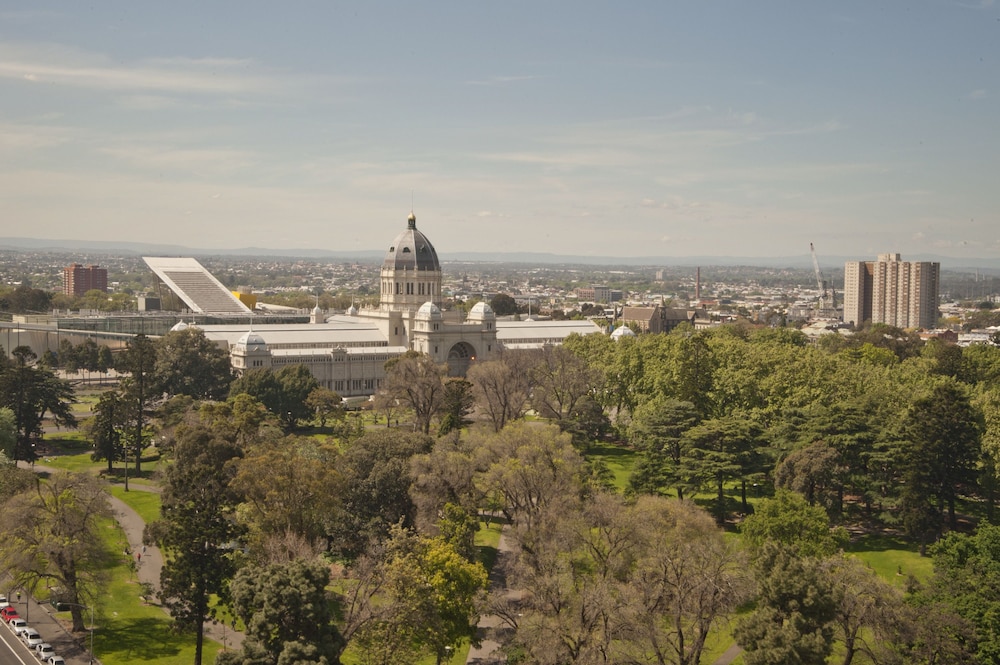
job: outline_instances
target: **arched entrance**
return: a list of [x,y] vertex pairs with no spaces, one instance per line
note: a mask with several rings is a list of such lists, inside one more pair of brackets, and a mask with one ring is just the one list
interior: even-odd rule
[[448,375],[454,377],[464,377],[471,363],[476,357],[476,352],[473,346],[467,342],[462,341],[456,344],[449,350],[447,363],[448,365]]

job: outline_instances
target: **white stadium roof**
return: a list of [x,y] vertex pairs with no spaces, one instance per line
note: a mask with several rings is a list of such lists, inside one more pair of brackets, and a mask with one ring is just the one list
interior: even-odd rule
[[240,314],[251,313],[250,309],[235,296],[217,279],[193,258],[143,257],[144,261],[154,272],[193,312],[207,314]]

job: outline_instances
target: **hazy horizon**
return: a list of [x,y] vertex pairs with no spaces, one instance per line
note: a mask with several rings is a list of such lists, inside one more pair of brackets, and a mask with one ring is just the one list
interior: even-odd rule
[[995,185],[1000,139],[997,130],[1000,9],[991,2],[926,1],[888,6],[862,2],[567,3],[445,4],[304,2],[284,7],[262,2],[65,4],[43,0],[23,9],[0,8],[0,219],[4,236],[155,243],[212,248],[248,247],[350,251],[385,250],[411,211],[440,252],[538,252],[593,257],[803,256],[813,241],[821,257],[872,258],[878,253],[1000,259],[1000,192]]

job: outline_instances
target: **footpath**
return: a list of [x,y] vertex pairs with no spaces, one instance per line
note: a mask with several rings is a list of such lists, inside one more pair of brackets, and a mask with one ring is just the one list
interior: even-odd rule
[[[128,547],[128,555],[136,561],[136,574],[139,583],[151,585],[153,596],[144,600],[149,604],[156,605],[155,596],[159,589],[160,576],[163,566],[163,555],[156,546],[144,546],[142,541],[145,524],[144,520],[122,500],[109,495],[109,501],[114,517],[124,532]],[[81,665],[100,662],[90,659],[89,652],[81,647],[77,638],[67,631],[57,619],[51,615],[51,605],[37,603],[27,594],[23,594],[22,604],[30,603],[31,620],[24,618],[43,638],[54,646],[57,654],[66,659],[67,665]],[[229,649],[239,649],[245,635],[219,623],[207,622],[205,626],[205,636]],[[161,488],[130,480],[130,490],[159,493]],[[38,472],[55,473],[57,469],[38,464],[32,466],[21,461],[18,465]],[[90,617],[88,612],[86,619],[89,625]],[[100,612],[97,616],[99,629]]]

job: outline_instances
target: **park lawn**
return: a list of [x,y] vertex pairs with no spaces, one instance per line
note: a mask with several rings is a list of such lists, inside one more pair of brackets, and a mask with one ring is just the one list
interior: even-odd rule
[[[103,523],[102,536],[111,561],[103,573],[108,577],[97,605],[97,626],[94,636],[95,652],[104,665],[122,665],[138,662],[156,665],[187,665],[194,660],[195,639],[193,635],[172,632],[170,616],[157,606],[143,603],[140,598],[142,591],[132,570],[132,561],[121,556],[126,543],[123,531],[112,519]],[[203,662],[212,663],[221,646],[206,637],[203,648]],[[68,612],[60,614],[68,618]]]
[[617,490],[622,491],[628,488],[629,480],[638,455],[636,451],[622,446],[595,443],[591,445],[586,454],[586,458],[603,461],[613,475],[614,485]]
[[888,583],[902,588],[911,574],[921,582],[928,581],[933,571],[932,559],[920,556],[917,546],[910,544],[899,538],[881,535],[871,534],[863,537],[847,546],[847,552],[863,561]]
[[159,493],[142,490],[132,489],[126,493],[123,485],[111,485],[110,490],[111,494],[125,503],[134,510],[141,518],[147,524],[159,519],[161,502]]

